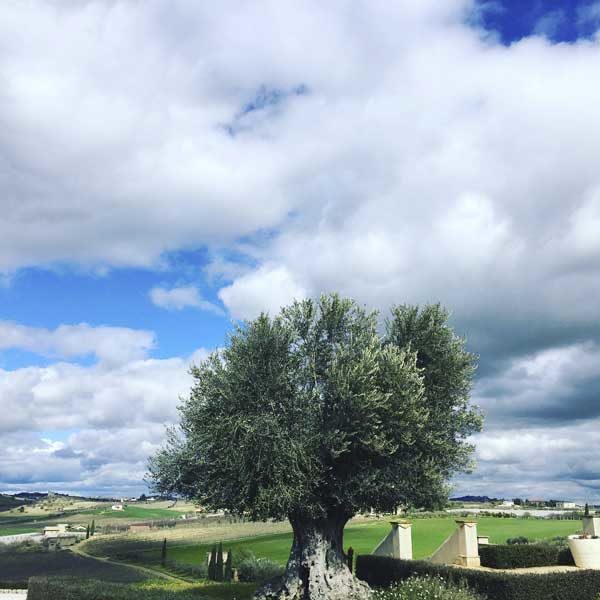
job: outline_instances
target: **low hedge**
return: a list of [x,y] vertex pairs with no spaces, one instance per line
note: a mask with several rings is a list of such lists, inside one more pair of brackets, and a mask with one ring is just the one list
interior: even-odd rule
[[491,600],[596,600],[600,592],[600,571],[590,570],[571,571],[562,573],[534,574],[517,574],[458,568],[449,566],[435,565],[425,561],[410,561],[370,555],[362,555],[357,558],[356,573],[359,578],[376,587],[385,587],[413,576],[437,576],[454,583],[465,581],[469,588]]
[[0,589],[27,589],[28,585],[27,581],[0,581]]
[[73,578],[60,578],[32,577],[29,581],[27,600],[193,600],[198,600],[198,595],[182,592],[134,588],[131,584],[112,583],[96,580]]
[[547,544],[501,544],[497,545],[482,545],[478,548],[482,566],[499,569],[509,569],[558,565],[559,546]]

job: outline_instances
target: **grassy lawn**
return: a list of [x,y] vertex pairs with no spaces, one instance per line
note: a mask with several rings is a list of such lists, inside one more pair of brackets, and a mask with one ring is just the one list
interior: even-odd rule
[[[503,543],[508,538],[521,535],[533,539],[547,539],[557,536],[564,536],[581,531],[581,522],[575,521],[535,520],[482,517],[478,521],[478,534],[489,536],[492,543]],[[431,519],[414,519],[413,524],[413,552],[415,558],[423,558],[433,553],[437,548],[457,527],[454,518],[433,518]],[[291,534],[276,534],[254,538],[237,540],[223,543],[225,549],[231,548],[234,553],[243,547],[253,552],[256,556],[265,557],[284,565],[289,554],[292,538]],[[383,521],[349,526],[345,531],[344,548],[352,546],[357,554],[369,554],[390,530],[389,522]],[[169,547],[168,558],[181,562],[196,565],[206,560],[206,553],[210,551],[212,544],[187,545]],[[158,557],[158,550],[148,553],[148,559],[152,560]]]
[[18,525],[6,527],[0,526],[0,536],[4,536],[21,534],[26,533],[33,533],[40,532],[41,527],[37,525],[33,525],[29,526],[25,525],[20,526]]
[[82,511],[78,513],[89,518],[97,517],[106,517],[112,519],[121,519],[156,520],[160,520],[173,519],[178,517],[180,513],[171,509],[140,506],[134,506],[128,505],[121,511],[114,511],[109,507],[101,507],[89,510]]

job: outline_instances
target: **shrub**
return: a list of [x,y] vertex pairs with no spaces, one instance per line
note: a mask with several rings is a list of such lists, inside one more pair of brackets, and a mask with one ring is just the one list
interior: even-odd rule
[[[161,583],[142,587],[136,585],[108,583],[96,580],[69,578],[53,578],[38,577],[30,579],[27,600],[202,600],[209,596],[202,587],[184,586]],[[223,598],[232,597],[247,598],[252,591],[252,587],[247,584],[228,584],[223,591]]]
[[243,582],[262,582],[282,574],[284,570],[282,566],[266,558],[258,558],[250,552],[246,551],[240,556],[238,556],[237,567],[239,580]]
[[27,589],[28,585],[28,581],[0,581],[0,589]]
[[479,600],[481,597],[469,589],[463,584],[456,584],[450,583],[439,577],[424,577],[418,578],[412,577],[390,588],[375,590],[371,600]]
[[373,586],[383,587],[417,576],[438,576],[447,581],[457,583],[464,579],[469,588],[491,600],[596,600],[600,590],[600,571],[582,570],[558,573],[538,574],[516,574],[468,569],[433,564],[423,561],[409,561],[369,555],[362,555],[357,558],[356,565],[357,576]]
[[517,543],[515,544],[480,546],[479,551],[482,566],[500,569],[509,569],[557,565],[558,561],[559,547],[548,544],[527,544]]
[[515,545],[528,544],[531,542],[530,541],[527,537],[523,536],[518,536],[516,537],[507,539],[507,544],[510,545]]

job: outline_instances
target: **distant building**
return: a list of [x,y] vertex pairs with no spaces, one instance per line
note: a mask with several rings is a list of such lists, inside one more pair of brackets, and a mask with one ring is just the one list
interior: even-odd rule
[[515,504],[513,500],[503,500],[503,501],[500,506],[504,508],[511,508],[515,506]]
[[555,504],[557,508],[566,509],[575,509],[576,507],[576,503],[571,501],[559,501]]
[[69,528],[69,524],[58,524],[56,525],[44,527],[44,536],[47,538],[55,538],[67,533]]

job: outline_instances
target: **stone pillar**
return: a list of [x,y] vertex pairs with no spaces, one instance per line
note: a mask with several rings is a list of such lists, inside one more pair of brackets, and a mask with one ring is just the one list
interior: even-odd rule
[[600,517],[594,516],[584,516],[582,519],[583,533],[592,536],[600,536]]
[[470,521],[464,521],[456,521],[458,525],[458,552],[457,563],[466,566],[480,566],[480,560],[478,550],[477,527],[476,522]]
[[390,522],[392,526],[394,542],[394,549],[393,554],[395,558],[410,560],[413,558],[412,547],[412,534],[411,530],[412,526],[410,522],[403,520],[395,520]]
[[412,559],[412,546],[411,523],[403,520],[391,520],[392,529],[388,534],[376,548],[373,552],[374,555],[383,556],[409,560]]

